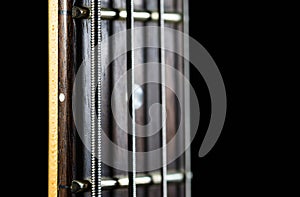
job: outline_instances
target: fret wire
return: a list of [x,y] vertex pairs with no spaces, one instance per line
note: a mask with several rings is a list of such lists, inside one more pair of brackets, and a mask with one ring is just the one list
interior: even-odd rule
[[[129,153],[128,168],[129,188],[128,192],[130,197],[136,197],[136,144],[135,111],[134,104],[135,100],[134,91],[134,83],[135,79],[134,70],[134,49],[133,51],[134,45],[134,18],[133,14],[134,10],[134,5],[133,0],[126,0],[126,8],[127,14],[126,23],[127,33],[130,32],[127,35],[127,71],[131,70],[131,73],[128,73],[129,77],[128,78],[127,84],[128,94],[127,94],[129,98],[130,97],[129,92],[131,92],[131,105],[129,108],[132,117],[131,122],[129,120],[128,123],[129,133],[132,132],[130,136],[130,134],[128,134],[128,145]],[[130,100],[128,97],[128,102]]]
[[101,187],[102,179],[102,130],[102,100],[101,95],[102,97],[102,71],[101,56],[102,58],[101,51],[102,47],[101,46],[102,35],[101,18],[101,0],[97,0],[97,10],[98,8],[97,17],[97,44],[98,48],[97,53],[97,65],[98,71],[97,75],[98,81],[98,104],[97,102],[98,108],[98,120],[97,118],[98,124],[98,140],[97,138],[98,146],[98,156],[97,154],[98,162],[98,188],[98,197],[101,197],[102,195]]
[[[184,75],[186,79],[184,83],[184,118],[185,116],[184,125],[185,137],[184,141],[185,148],[190,142],[190,93],[188,81],[190,77],[189,74],[190,70],[189,65],[189,61],[185,59],[183,59],[184,63]],[[183,0],[182,7],[183,5],[183,27],[184,35],[183,39],[184,51],[184,56],[185,58],[189,57],[189,41],[188,37],[189,33],[189,11],[188,2],[187,0]],[[191,157],[190,146],[185,152],[185,168],[186,176],[187,176],[185,180],[185,197],[191,197]]]
[[167,138],[166,131],[166,87],[165,89],[166,84],[166,80],[165,61],[165,45],[164,24],[164,17],[163,19],[164,13],[164,0],[157,0],[160,2],[158,3],[159,9],[159,21],[160,33],[159,31],[160,39],[160,47],[159,54],[161,66],[161,89],[162,115],[162,131],[161,135],[162,139],[162,187],[162,195],[163,197],[167,197],[167,157],[166,142]]

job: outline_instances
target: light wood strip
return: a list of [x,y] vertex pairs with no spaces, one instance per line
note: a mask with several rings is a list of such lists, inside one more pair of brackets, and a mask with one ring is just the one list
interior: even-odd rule
[[49,136],[48,159],[48,197],[57,197],[57,172],[58,166],[57,162],[58,148],[57,149],[58,143],[58,99],[58,38],[58,4],[57,0],[48,0],[48,45],[49,60],[48,61],[48,70],[49,80],[48,84],[49,104]]

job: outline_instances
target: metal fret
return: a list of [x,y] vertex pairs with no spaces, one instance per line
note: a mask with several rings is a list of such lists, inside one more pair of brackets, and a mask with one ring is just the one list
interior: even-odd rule
[[[129,178],[127,177],[103,177],[102,180],[102,189],[105,190],[112,190],[120,188],[125,188],[129,186]],[[138,187],[143,186],[158,185],[162,183],[162,177],[160,173],[154,173],[152,174],[142,175],[138,175],[136,178],[136,184]],[[71,189],[73,193],[86,192],[90,191],[90,184],[89,180],[73,180],[71,187]],[[187,179],[190,179],[188,175],[181,172],[171,172],[166,175],[166,179],[168,183],[181,183]]]
[[[125,10],[120,9],[120,10],[116,9],[112,9],[102,8],[101,11],[101,19],[104,20],[126,20],[127,16],[127,11]],[[133,16],[134,20],[139,21],[158,21],[159,19],[159,12],[153,11],[142,11],[136,10],[133,12]],[[91,13],[90,8],[74,6],[72,12],[72,17],[78,19],[87,19],[91,18]],[[175,23],[182,22],[182,13],[166,12],[164,13],[162,18],[163,18],[165,22],[171,22]]]

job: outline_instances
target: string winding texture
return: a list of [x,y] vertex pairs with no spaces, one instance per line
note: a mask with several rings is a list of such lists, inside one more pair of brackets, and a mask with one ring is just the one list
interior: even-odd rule
[[101,99],[102,93],[102,66],[101,61],[102,53],[101,55],[102,49],[101,45],[102,37],[101,15],[101,0],[98,0],[97,3],[98,12],[97,15],[97,36],[98,34],[97,43],[98,48],[97,53],[97,66],[98,74],[97,72],[98,84],[98,101],[97,105],[98,109],[98,132],[97,130],[98,136],[97,140],[98,146],[98,152],[97,156],[98,160],[98,197],[101,197],[102,192],[101,192],[102,172],[102,122],[102,97]]

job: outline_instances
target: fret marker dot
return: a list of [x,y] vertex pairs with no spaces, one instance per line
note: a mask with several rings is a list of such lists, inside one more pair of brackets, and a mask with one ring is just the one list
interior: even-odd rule
[[60,93],[59,97],[59,101],[62,102],[65,100],[65,95],[62,93]]

